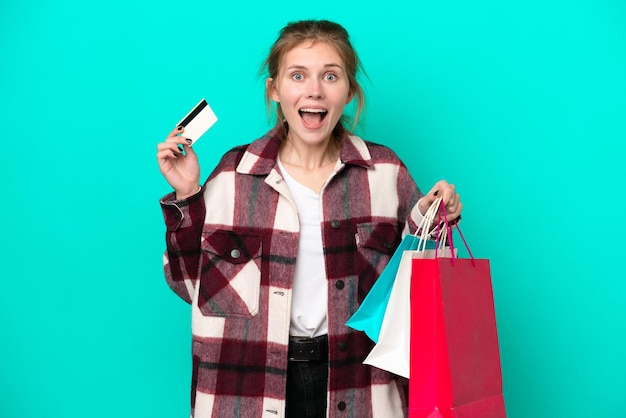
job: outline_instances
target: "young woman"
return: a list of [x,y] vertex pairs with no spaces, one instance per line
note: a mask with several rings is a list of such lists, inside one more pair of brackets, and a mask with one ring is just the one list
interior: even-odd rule
[[[462,206],[453,186],[441,180],[423,197],[401,160],[387,147],[367,142],[351,134],[342,120],[345,105],[357,97],[357,119],[365,99],[356,78],[360,63],[343,26],[327,21],[299,21],[283,27],[265,63],[267,99],[276,103],[277,126],[258,140],[227,152],[204,184],[200,186],[198,157],[186,141],[183,127],[175,128],[158,147],[157,157],[161,172],[175,191],[161,200],[166,226],[167,251],[164,265],[166,278],[172,289],[192,306],[193,345],[192,417],[357,417],[399,418],[407,415],[407,380],[361,363],[374,345],[364,334],[344,326],[387,263],[404,233],[413,233],[436,194],[444,199],[450,220],[458,217]],[[179,152],[178,145],[184,146],[185,156]]]

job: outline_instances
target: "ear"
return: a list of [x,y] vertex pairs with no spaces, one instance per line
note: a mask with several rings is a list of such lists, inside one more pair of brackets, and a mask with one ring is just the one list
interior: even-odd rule
[[354,92],[350,91],[346,101],[346,104],[350,103],[354,96]]
[[270,98],[274,101],[278,103],[280,102],[278,93],[276,87],[275,82],[273,78],[269,78],[267,79],[266,80],[266,90]]

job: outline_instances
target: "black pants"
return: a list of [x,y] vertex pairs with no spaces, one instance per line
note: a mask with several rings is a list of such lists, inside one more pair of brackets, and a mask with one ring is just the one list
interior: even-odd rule
[[327,399],[328,361],[289,361],[287,373],[286,410],[286,418],[326,418]]

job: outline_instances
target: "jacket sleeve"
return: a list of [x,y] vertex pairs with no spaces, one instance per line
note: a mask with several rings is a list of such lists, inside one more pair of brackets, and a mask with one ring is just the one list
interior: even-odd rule
[[418,201],[424,196],[420,190],[404,164],[400,162],[400,166],[398,171],[397,184],[398,202],[399,200],[398,211],[398,219],[404,223],[404,228],[402,232],[403,236],[407,234],[415,234],[419,225],[423,218],[418,208]]
[[166,280],[171,289],[184,300],[191,303],[199,274],[199,266],[201,254],[201,235],[205,217],[204,186],[198,193],[184,200],[175,200],[175,195],[171,193],[160,200],[166,226],[166,243],[167,247],[163,261]]

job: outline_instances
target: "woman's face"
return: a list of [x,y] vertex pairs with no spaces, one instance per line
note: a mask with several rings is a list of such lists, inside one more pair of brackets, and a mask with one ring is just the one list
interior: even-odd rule
[[349,81],[345,69],[345,65],[334,47],[324,42],[311,43],[307,42],[294,47],[283,56],[276,79],[267,79],[267,86],[271,99],[279,103],[289,126],[289,139],[302,142],[309,145],[318,145],[324,143],[330,139],[332,132],[339,120],[347,103],[352,99],[353,95],[350,91]]

